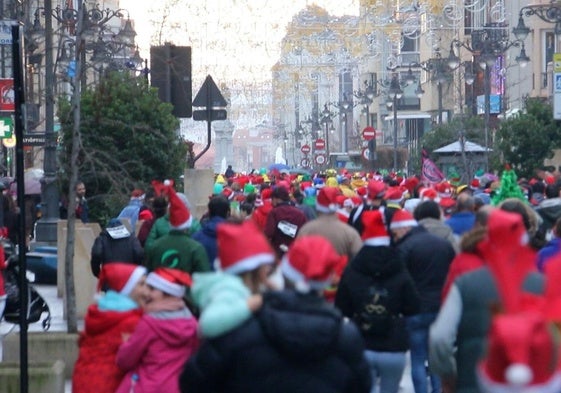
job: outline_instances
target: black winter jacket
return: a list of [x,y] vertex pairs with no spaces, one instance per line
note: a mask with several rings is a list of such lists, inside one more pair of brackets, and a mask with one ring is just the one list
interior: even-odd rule
[[392,248],[383,246],[368,246],[364,245],[353,259],[344,272],[339,284],[334,304],[341,310],[343,314],[351,319],[360,312],[371,297],[369,290],[373,285],[387,291],[387,298],[384,302],[389,313],[393,316],[391,326],[385,335],[374,335],[363,332],[366,349],[384,352],[404,352],[409,348],[408,339],[403,316],[416,314],[419,310],[419,296],[412,280],[396,250]]
[[421,301],[420,313],[437,313],[440,308],[442,291],[450,265],[455,256],[455,252],[452,246],[448,241],[430,233],[423,226],[412,227],[411,231],[398,241],[397,246],[398,251],[402,257],[419,293]]
[[144,257],[144,251],[137,237],[133,235],[119,239],[113,239],[104,229],[95,240],[91,252],[91,265],[92,273],[98,278],[102,264],[113,262],[121,262],[138,264],[142,264]]
[[363,342],[354,324],[343,318],[337,310],[316,295],[304,295],[291,291],[265,294],[263,308],[244,324],[230,333],[204,342],[198,352],[189,359],[180,377],[180,390],[184,393],[210,392],[277,393],[324,393],[369,392],[371,383],[370,371],[363,355]]

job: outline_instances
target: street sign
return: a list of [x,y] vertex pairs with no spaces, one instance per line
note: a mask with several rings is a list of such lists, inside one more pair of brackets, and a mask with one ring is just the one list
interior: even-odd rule
[[374,139],[376,136],[376,130],[375,128],[371,126],[368,126],[364,128],[362,134],[363,138],[368,141]]
[[362,153],[362,157],[367,160],[370,160],[370,150],[367,148],[363,148]]
[[301,146],[301,152],[305,154],[306,154],[310,153],[311,149],[309,145],[306,144],[306,145]]
[[318,150],[324,150],[326,145],[325,140],[321,139],[317,139],[315,142],[315,149]]
[[321,154],[317,154],[319,155],[316,155],[315,160],[316,164],[321,165],[322,165],[326,162],[326,158],[325,155]]
[[0,117],[0,138],[9,138],[12,136],[13,132],[13,122],[11,116],[7,116],[9,117]]
[[310,160],[306,158],[305,158],[301,160],[301,166],[305,168],[308,168],[310,165]]
[[553,74],[554,79],[553,83],[554,87],[554,96],[553,111],[554,119],[561,120],[561,53],[555,53],[553,59],[554,67],[553,72],[554,70],[554,76]]
[[0,79],[0,111],[6,111],[11,112],[15,111],[15,98],[14,83],[13,79]]
[[46,142],[46,134],[44,133],[33,133],[31,134],[24,134],[23,137],[23,145],[26,146],[45,146]]
[[210,75],[208,75],[192,103],[192,107],[207,107],[209,106],[213,108],[218,107],[226,107],[227,103],[217,86]]

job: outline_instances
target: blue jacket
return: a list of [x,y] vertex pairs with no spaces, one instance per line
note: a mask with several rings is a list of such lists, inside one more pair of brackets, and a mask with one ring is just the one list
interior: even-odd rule
[[457,212],[459,213],[454,213],[446,220],[446,224],[450,226],[455,234],[459,236],[468,231],[472,229],[475,223],[475,214],[472,212]]
[[546,262],[555,255],[561,251],[561,238],[554,238],[545,245],[542,249],[538,251],[536,262],[537,268],[540,272],[544,272]]
[[193,240],[195,240],[202,244],[206,251],[211,268],[214,270],[214,261],[217,255],[217,226],[222,223],[226,221],[224,217],[214,216],[205,221],[202,225],[202,228],[191,236]]

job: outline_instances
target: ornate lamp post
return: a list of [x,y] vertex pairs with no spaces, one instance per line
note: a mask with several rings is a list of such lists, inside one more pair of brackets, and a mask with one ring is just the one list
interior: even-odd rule
[[321,123],[324,127],[325,137],[325,148],[327,157],[326,158],[326,166],[330,165],[330,142],[329,140],[330,128],[332,125],[332,121],[334,114],[328,109],[328,105],[324,103],[324,108],[321,114]]
[[[53,20],[75,41],[74,48],[79,52],[81,63],[75,66],[76,77],[82,82],[74,85],[74,94],[80,95],[80,85],[86,86],[86,73],[82,71],[85,60],[85,54],[88,47],[85,41],[85,31],[78,31],[78,27],[84,25],[82,30],[95,31],[99,40],[109,36],[116,42],[122,42],[121,48],[132,45],[136,34],[129,19],[117,34],[112,34],[107,24],[111,19],[124,17],[123,9],[113,10],[107,8],[103,9],[97,6],[88,10],[85,5],[78,10],[67,6],[63,9],[59,6],[53,8],[51,0],[44,0],[44,7],[37,8],[35,12],[35,19],[30,33],[38,35],[44,33],[45,41],[45,135],[46,141],[44,155],[44,177],[42,181],[42,202],[44,206],[42,218],[37,222],[36,235],[36,241],[54,243],[57,239],[57,231],[56,227],[59,215],[59,197],[57,184],[56,141],[57,137],[54,131],[54,110],[55,100],[53,88],[56,84],[55,61],[53,54]],[[40,24],[40,15],[45,18],[45,26],[44,31]],[[64,46],[67,40],[63,40]]]
[[[474,55],[475,61],[484,72],[484,88],[485,104],[484,108],[485,118],[484,122],[485,126],[484,130],[485,146],[485,170],[489,170],[489,132],[491,105],[490,101],[491,79],[491,70],[498,60],[506,51],[512,47],[521,47],[521,52],[515,59],[522,67],[526,66],[530,59],[526,55],[523,41],[519,38],[513,41],[509,40],[507,31],[502,26],[488,25],[484,29],[472,31],[470,42],[463,42],[456,39],[451,42],[450,47],[450,54],[448,58],[448,66],[452,69],[457,68],[461,62],[454,49],[463,47]],[[525,37],[523,33],[520,37]]]
[[393,170],[396,171],[398,166],[397,161],[397,153],[398,145],[397,140],[398,136],[397,109],[397,101],[401,98],[403,94],[403,90],[401,89],[401,85],[398,79],[398,75],[394,74],[392,78],[387,92],[388,96],[391,101],[393,112]]

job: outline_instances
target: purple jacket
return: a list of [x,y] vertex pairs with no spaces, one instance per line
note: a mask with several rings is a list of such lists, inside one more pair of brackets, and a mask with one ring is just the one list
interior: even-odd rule
[[[117,363],[119,367],[127,372],[116,393],[143,392],[156,392],[179,393],[178,377],[186,361],[198,349],[197,322],[187,309],[178,311],[160,312],[143,316],[134,332],[126,342],[120,346],[117,356]],[[135,383],[134,390],[131,389],[131,383]]]

